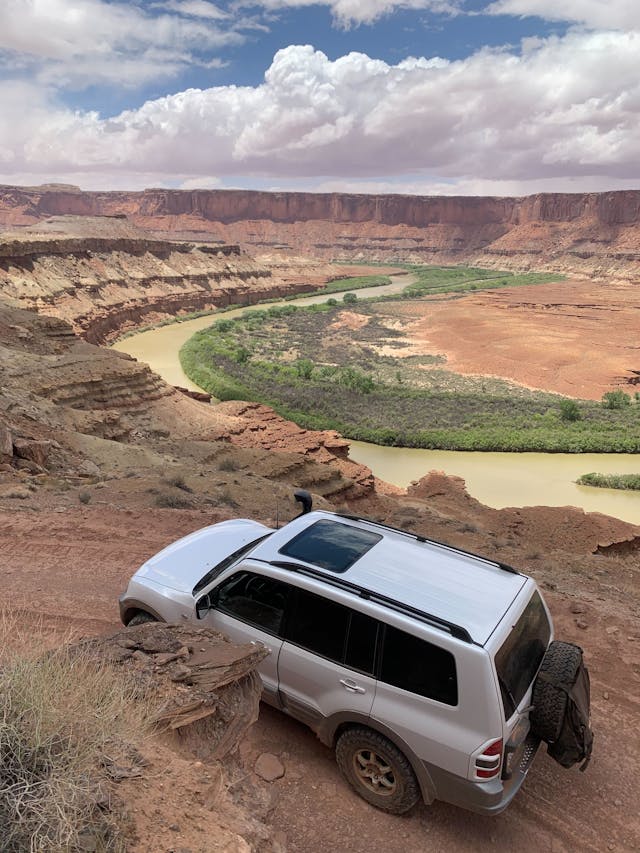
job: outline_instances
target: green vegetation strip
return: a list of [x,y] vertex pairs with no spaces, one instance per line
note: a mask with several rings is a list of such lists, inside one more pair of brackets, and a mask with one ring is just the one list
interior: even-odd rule
[[636,490],[640,491],[640,474],[611,474],[589,473],[579,477],[577,481],[578,485],[584,485],[603,488],[626,490]]
[[[570,400],[554,395],[530,391],[501,380],[460,376],[441,367],[444,356],[407,356],[401,351],[410,345],[397,329],[397,317],[385,314],[386,297],[359,301],[355,293],[346,293],[341,307],[336,300],[302,309],[294,305],[275,306],[234,319],[222,319],[187,342],[180,352],[183,369],[192,380],[221,400],[242,399],[263,402],[306,429],[336,429],[347,437],[384,445],[459,450],[569,452],[640,452],[640,408],[621,392],[601,403]],[[414,268],[419,280],[408,288],[410,297],[454,292],[463,286],[506,286],[502,281],[520,284],[547,281],[551,277],[534,274],[522,277],[475,268]],[[361,328],[342,330],[340,313],[345,303],[362,318]]]

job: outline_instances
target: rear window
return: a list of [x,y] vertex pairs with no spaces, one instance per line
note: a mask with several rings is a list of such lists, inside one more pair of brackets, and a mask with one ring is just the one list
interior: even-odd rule
[[516,624],[495,657],[495,663],[498,676],[506,720],[513,714],[535,677],[550,640],[551,628],[541,597],[536,590]]
[[376,544],[382,539],[382,535],[331,520],[320,520],[305,529],[280,549],[280,553],[304,562],[338,573],[344,572]]

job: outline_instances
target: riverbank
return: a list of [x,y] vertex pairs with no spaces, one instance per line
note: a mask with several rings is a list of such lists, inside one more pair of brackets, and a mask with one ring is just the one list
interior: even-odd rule
[[[610,490],[578,488],[574,481],[587,467],[596,470],[639,470],[630,467],[632,463],[640,463],[640,456],[613,454],[568,455],[580,468],[574,471],[565,469],[562,456],[557,454],[499,454],[442,452],[373,446],[351,441],[350,457],[370,467],[379,479],[404,487],[433,469],[443,470],[448,474],[465,477],[470,494],[491,507],[534,505],[561,506],[569,505],[625,519],[633,523],[640,523],[640,493],[620,495]],[[129,353],[138,359],[146,362],[167,381],[174,385],[187,384],[195,390],[202,390],[184,376],[178,357],[178,350],[197,331],[211,325],[216,315],[208,316],[146,332],[116,343],[115,348]],[[463,459],[474,460],[481,468],[477,475],[468,467],[461,468],[457,463]],[[264,310],[258,307],[227,312],[223,319],[231,319],[252,310]],[[306,303],[326,301],[324,297],[304,297]],[[401,290],[407,282],[395,280],[390,287]],[[622,506],[618,497],[632,500],[628,507]],[[548,468],[541,468],[541,460],[546,460]],[[373,451],[373,456],[362,450],[368,447]],[[523,469],[515,467],[519,461],[523,463]],[[609,469],[609,465],[618,465],[617,469]],[[506,482],[498,473],[507,475]],[[483,467],[483,460],[492,462]],[[389,460],[383,464],[383,457]]]
[[[309,429],[334,429],[346,437],[379,445],[429,449],[496,452],[605,453],[636,453],[640,451],[640,421],[637,400],[625,407],[612,407],[593,400],[573,400],[570,407],[565,397],[527,388],[496,376],[460,374],[450,367],[446,354],[414,340],[411,323],[401,321],[408,299],[422,298],[431,286],[430,298],[457,299],[460,287],[502,287],[507,279],[496,281],[482,269],[421,269],[414,271],[417,281],[397,295],[380,297],[375,293],[363,301],[354,293],[303,309],[293,304],[277,305],[243,316],[219,320],[207,330],[200,331],[181,348],[180,358],[185,373],[198,385],[220,400],[251,400],[273,407],[281,416]],[[520,282],[517,286],[534,292],[536,287]],[[546,283],[543,276],[533,276],[535,285]],[[475,323],[475,316],[471,313],[467,323]]]

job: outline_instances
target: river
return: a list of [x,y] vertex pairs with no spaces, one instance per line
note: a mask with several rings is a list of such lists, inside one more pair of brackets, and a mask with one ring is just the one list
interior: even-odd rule
[[[378,478],[402,487],[433,469],[464,478],[470,494],[486,505],[493,507],[541,505],[550,506],[576,506],[588,511],[601,512],[640,525],[640,492],[596,488],[576,485],[577,477],[587,472],[640,474],[640,454],[577,454],[499,453],[442,451],[385,447],[354,441],[351,445],[350,457],[370,467]],[[180,348],[195,332],[207,327],[220,318],[232,318],[248,311],[270,307],[257,305],[224,312],[217,312],[192,320],[171,324],[130,336],[115,343],[113,347],[149,364],[151,368],[169,383],[195,390],[202,390],[183,373],[178,356]],[[394,277],[391,285],[357,290],[358,298],[399,292],[414,280],[412,275]],[[297,298],[295,305],[306,305],[325,301],[330,295]],[[335,294],[334,298],[341,299],[341,294]]]

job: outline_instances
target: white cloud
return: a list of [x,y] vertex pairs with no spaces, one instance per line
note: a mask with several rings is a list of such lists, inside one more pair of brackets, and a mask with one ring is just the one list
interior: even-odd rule
[[638,73],[639,33],[591,33],[571,31],[565,37],[527,42],[521,55],[483,50],[461,61],[411,59],[392,65],[356,52],[333,61],[309,46],[291,46],[277,53],[260,86],[193,89],[152,101],[104,121],[95,112],[76,113],[60,108],[35,89],[0,88],[0,103],[9,104],[0,133],[0,173],[53,177],[80,173],[87,176],[84,186],[104,181],[105,176],[153,175],[155,185],[163,182],[193,186],[216,175],[223,183],[238,176],[274,184],[347,185],[365,180],[436,188],[440,192],[475,186],[481,193],[504,187],[507,193],[519,186],[567,187],[573,180],[598,188],[640,181],[637,141],[640,136],[640,79]]
[[460,9],[465,0],[239,0],[239,5],[253,6],[258,5],[268,9],[297,8],[315,5],[323,5],[329,7],[336,22],[341,26],[347,28],[352,25],[370,24],[396,11],[405,9],[429,11],[437,13],[456,14]]
[[206,0],[164,0],[164,2],[158,2],[153,4],[153,8],[163,8],[183,15],[215,20],[223,20],[229,18],[229,13],[222,10],[213,3]]
[[636,0],[565,0],[561,4],[555,0],[496,0],[486,10],[491,14],[505,14],[515,16],[536,16],[551,21],[579,23],[595,29],[620,29],[625,30],[640,29],[640,3]]
[[[0,70],[4,68],[5,74],[29,70],[47,85],[84,87],[99,82],[118,82],[125,85],[133,85],[174,75],[189,65],[216,61],[212,54],[222,46],[242,42],[242,37],[237,31],[221,29],[213,20],[194,19],[174,13],[151,16],[134,4],[101,0],[4,0],[0,6]],[[204,1],[197,6],[215,7]]]
[[180,189],[188,190],[205,189],[215,189],[220,188],[222,184],[219,178],[203,176],[204,177],[192,178],[182,181],[179,186]]

